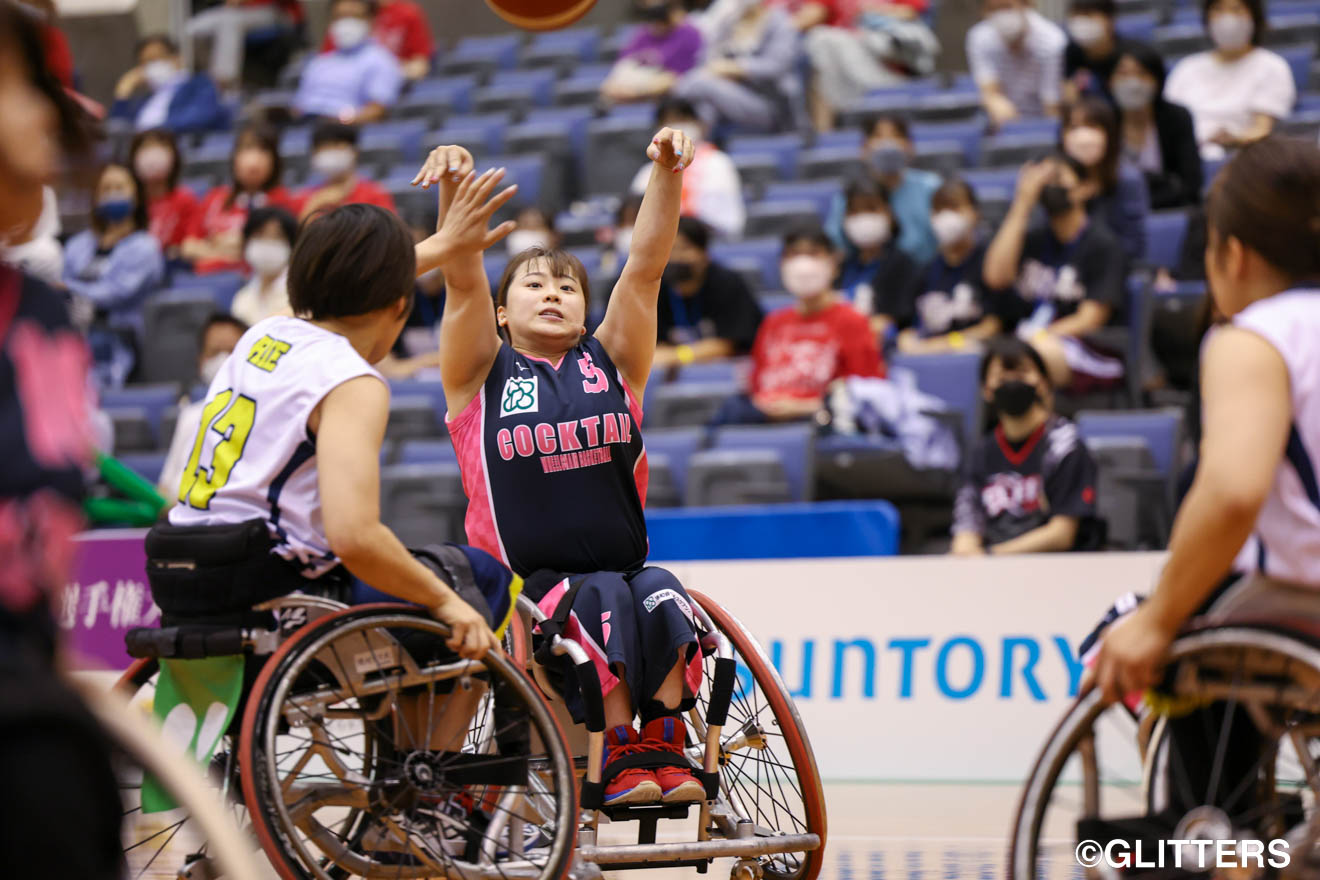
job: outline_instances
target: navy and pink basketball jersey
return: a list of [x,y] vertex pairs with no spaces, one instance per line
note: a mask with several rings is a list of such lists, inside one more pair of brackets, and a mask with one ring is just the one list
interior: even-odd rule
[[569,573],[636,570],[644,564],[649,549],[643,510],[649,473],[640,428],[641,406],[598,340],[589,336],[555,363],[519,353],[504,342],[479,394],[465,410],[448,421],[469,502],[465,525],[469,543],[494,555],[521,576],[543,568]]

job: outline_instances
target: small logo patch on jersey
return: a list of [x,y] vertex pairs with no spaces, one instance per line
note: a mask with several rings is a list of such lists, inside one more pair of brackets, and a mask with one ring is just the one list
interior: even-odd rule
[[693,614],[691,608],[683,596],[671,589],[666,588],[657,591],[646,597],[643,601],[643,605],[646,611],[650,613],[663,602],[671,600],[675,602],[686,617],[692,618]]
[[501,418],[513,415],[538,412],[538,377],[511,377],[506,380],[501,397],[500,410]]
[[258,368],[268,372],[273,372],[277,365],[280,358],[292,348],[291,344],[266,335],[261,338],[255,343],[246,359],[247,362]]

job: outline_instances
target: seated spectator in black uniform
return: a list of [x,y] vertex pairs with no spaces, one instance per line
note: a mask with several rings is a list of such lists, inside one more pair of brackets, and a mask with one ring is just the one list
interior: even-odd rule
[[1083,95],[1092,94],[1109,98],[1109,80],[1127,41],[1117,35],[1115,28],[1116,0],[1072,0],[1066,22],[1068,41],[1064,55],[1064,101],[1071,104]]
[[684,217],[679,220],[678,233],[664,275],[658,306],[658,343],[653,366],[660,368],[713,360],[749,353],[762,318],[762,310],[740,274],[711,260],[708,252],[710,228],[696,218]]
[[963,180],[955,178],[944,182],[931,198],[932,224],[939,246],[937,254],[920,272],[914,289],[913,324],[898,334],[897,349],[904,354],[924,354],[966,350],[1002,332],[1003,322],[997,310],[1002,309],[1006,291],[988,291],[981,276],[986,244],[978,235],[980,220],[979,206],[974,190]]
[[998,419],[993,431],[982,438],[970,454],[964,480],[955,502],[952,554],[963,555],[1033,553],[1089,548],[1098,533],[1095,515],[1097,467],[1080,437],[1075,424],[1053,412],[1052,390],[1042,358],[1029,344],[1012,337],[999,337],[989,343],[981,365],[982,394]]
[[[1055,156],[1027,164],[1021,172],[1012,206],[984,257],[983,280],[991,290],[1015,287],[1016,295],[1006,299],[1004,313],[1008,326],[1016,325],[1017,334],[1030,342],[1045,360],[1053,386],[1077,393],[1112,388],[1120,383],[1125,372],[1122,357],[1087,337],[1121,318],[1126,295],[1124,250],[1118,239],[1103,223],[1087,215],[1079,163],[1065,156]],[[1044,210],[1048,223],[1029,230],[1030,217],[1038,203]]]
[[913,291],[918,275],[918,264],[895,244],[903,231],[893,209],[889,190],[883,184],[863,178],[849,183],[845,195],[844,235],[854,249],[842,264],[838,287],[860,313],[869,317],[873,332],[890,342],[898,330],[911,324]]

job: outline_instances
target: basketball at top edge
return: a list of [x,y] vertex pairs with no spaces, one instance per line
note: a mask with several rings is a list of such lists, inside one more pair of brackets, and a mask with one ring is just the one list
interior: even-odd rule
[[584,16],[595,4],[596,0],[486,0],[487,5],[498,15],[506,21],[520,28],[539,31],[550,30],[566,27]]

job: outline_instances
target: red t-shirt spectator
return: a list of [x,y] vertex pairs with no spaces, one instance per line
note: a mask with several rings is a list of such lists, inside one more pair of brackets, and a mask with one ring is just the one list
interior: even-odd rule
[[805,315],[792,305],[769,314],[762,322],[752,351],[753,363],[750,381],[750,395],[754,402],[759,398],[787,398],[806,400],[822,398],[830,381],[850,376],[882,377],[884,372],[877,344],[866,317],[844,302],[837,302],[814,314]]
[[49,24],[43,24],[40,30],[46,67],[66,89],[73,89],[74,62],[67,38],[60,29]]
[[[207,239],[228,233],[240,236],[250,208],[265,206],[281,207],[296,214],[298,206],[297,201],[283,186],[277,186],[261,194],[258,198],[250,200],[240,198],[230,201],[232,186],[226,185],[212,189],[203,200],[185,234],[185,238]],[[194,267],[195,272],[201,273],[243,270],[245,264],[241,258],[232,261],[217,259],[198,260]]]
[[[374,22],[372,37],[402,61],[420,57],[430,58],[434,52],[434,42],[429,23],[422,8],[412,0],[389,0],[380,5]],[[328,31],[321,47],[322,52],[334,51],[336,47]]]
[[[360,203],[375,205],[397,213],[395,202],[390,193],[374,181],[359,178],[353,188],[346,197],[335,203],[334,207],[345,204]],[[296,195],[297,209],[294,216],[300,216],[311,198],[316,194],[318,188],[309,188]],[[317,207],[332,207],[328,204]]]
[[199,211],[199,201],[191,190],[183,186],[176,186],[174,190],[150,202],[148,206],[149,222],[149,231],[165,250],[181,246],[192,225],[194,215]]

